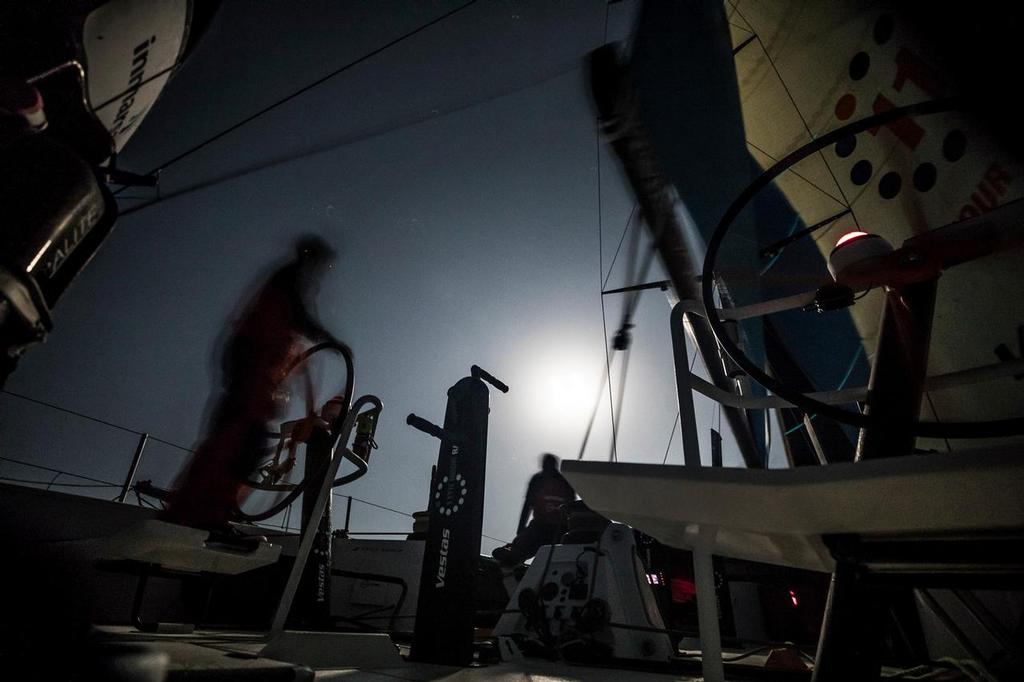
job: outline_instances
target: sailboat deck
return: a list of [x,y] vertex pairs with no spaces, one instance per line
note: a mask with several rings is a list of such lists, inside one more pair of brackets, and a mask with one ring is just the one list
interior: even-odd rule
[[[199,631],[189,634],[156,634],[140,633],[127,626],[107,626],[99,628],[105,637],[117,643],[136,643],[149,649],[166,653],[170,660],[168,681],[183,677],[217,680],[243,679],[250,680],[324,680],[381,681],[388,680],[472,682],[516,682],[529,680],[547,682],[601,681],[616,682],[625,678],[644,681],[673,680],[685,682],[700,680],[696,662],[693,675],[683,673],[644,671],[619,667],[599,667],[533,658],[525,658],[507,662],[459,667],[407,661],[398,666],[319,669],[315,671],[260,656],[265,640],[261,635],[252,633],[213,631]],[[764,663],[764,655],[750,656],[749,663],[753,666]],[[727,675],[728,680],[751,679],[746,674]],[[799,679],[798,674],[785,675],[778,679]],[[399,646],[402,655],[409,653],[406,647]]]

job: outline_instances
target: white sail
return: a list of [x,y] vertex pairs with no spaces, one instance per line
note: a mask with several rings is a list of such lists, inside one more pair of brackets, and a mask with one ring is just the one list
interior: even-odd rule
[[[854,1],[821,3],[798,0],[743,0],[726,2],[750,154],[765,168],[822,134],[884,110],[957,94],[926,39],[889,6]],[[840,235],[855,228],[882,235],[896,247],[908,237],[990,211],[1024,195],[1024,165],[969,114],[954,112],[904,119],[841,142],[796,164],[776,182],[807,226],[847,209],[851,212],[812,235],[826,259]],[[1004,343],[1018,355],[1018,326],[1024,323],[1024,299],[1011,293],[1021,290],[1022,281],[1016,253],[1005,253],[951,269],[939,282],[928,374],[939,374],[997,362],[996,347]],[[992,382],[930,393],[921,412],[924,420],[969,421],[1009,417],[1024,414],[1024,394],[1019,383],[1009,377]],[[873,352],[884,298],[874,293],[856,304],[851,312],[869,355]],[[921,446],[946,448],[945,444],[921,442]]]

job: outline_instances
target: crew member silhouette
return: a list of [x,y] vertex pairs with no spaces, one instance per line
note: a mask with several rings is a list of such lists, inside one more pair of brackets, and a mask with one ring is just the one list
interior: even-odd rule
[[271,274],[250,300],[233,326],[222,355],[222,388],[210,417],[207,435],[180,475],[169,499],[163,518],[181,524],[214,529],[226,529],[235,509],[249,491],[244,482],[257,466],[264,445],[269,422],[276,416],[278,409],[274,394],[301,350],[302,342],[338,341],[316,320],[313,302],[321,277],[335,258],[335,251],[321,237],[309,235],[296,240],[294,257]]
[[[575,491],[559,471],[559,459],[551,453],[545,453],[542,457],[542,470],[533,476],[529,482],[517,529],[517,534],[511,544],[494,549],[492,554],[503,566],[512,566],[534,556],[542,545],[555,543],[564,530],[564,508],[575,500]],[[527,524],[532,511],[532,520]]]

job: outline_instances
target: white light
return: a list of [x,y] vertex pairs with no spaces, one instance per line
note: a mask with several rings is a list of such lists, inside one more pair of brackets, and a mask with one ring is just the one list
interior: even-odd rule
[[52,244],[52,240],[47,240],[40,250],[32,260],[27,268],[27,272],[31,273],[33,269],[46,251]]
[[863,237],[869,236],[868,232],[860,231],[851,231],[840,237],[836,244],[835,249],[847,243]]

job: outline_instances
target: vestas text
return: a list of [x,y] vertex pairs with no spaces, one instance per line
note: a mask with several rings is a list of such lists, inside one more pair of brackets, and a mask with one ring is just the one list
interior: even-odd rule
[[445,585],[446,566],[450,537],[450,530],[444,527],[442,534],[441,548],[440,548],[438,569],[435,587],[440,588]]

